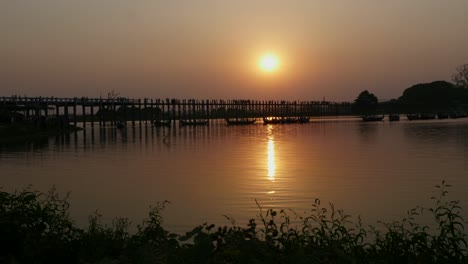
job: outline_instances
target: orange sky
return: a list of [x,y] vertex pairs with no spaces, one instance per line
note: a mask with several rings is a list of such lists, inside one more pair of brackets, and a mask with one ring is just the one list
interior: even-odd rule
[[[0,1],[0,97],[15,94],[40,96],[94,96],[105,95],[113,89],[125,97],[229,98],[272,99],[353,100],[361,90],[368,89],[380,98],[387,99],[399,96],[405,88],[417,83],[443,79],[449,81],[456,67],[468,62],[468,15],[468,1],[405,0],[387,1],[358,0],[354,1],[252,1],[243,0],[233,1],[168,1],[146,0],[133,1],[119,0],[79,0],[74,1],[52,0],[31,1],[30,0]],[[266,52],[276,53],[281,59],[280,68],[273,74],[264,74],[257,68],[258,58]]]

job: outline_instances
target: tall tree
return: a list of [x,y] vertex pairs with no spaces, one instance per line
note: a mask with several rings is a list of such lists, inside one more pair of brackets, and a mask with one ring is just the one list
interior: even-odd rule
[[463,88],[468,89],[468,64],[464,64],[456,68],[456,73],[454,74],[452,79],[457,86]]
[[353,107],[356,113],[361,114],[368,114],[376,111],[378,106],[378,98],[373,94],[366,90],[362,92],[361,92],[355,100],[354,103]]

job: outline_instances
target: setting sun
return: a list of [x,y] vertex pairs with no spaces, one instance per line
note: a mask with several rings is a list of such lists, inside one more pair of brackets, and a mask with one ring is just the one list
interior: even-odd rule
[[263,56],[262,56],[259,61],[259,66],[263,71],[270,72],[277,70],[279,66],[279,61],[278,57],[272,54],[268,54]]

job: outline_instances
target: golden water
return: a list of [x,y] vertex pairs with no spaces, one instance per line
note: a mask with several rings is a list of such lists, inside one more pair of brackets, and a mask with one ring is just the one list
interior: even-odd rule
[[468,140],[468,120],[364,123],[352,118],[314,120],[308,124],[275,125],[227,126],[221,121],[212,123],[209,127],[193,127],[155,128],[142,126],[125,130],[90,128],[64,138],[51,138],[42,142],[17,146],[3,146],[0,150],[0,184],[6,190],[20,189],[31,183],[35,189],[46,191],[55,185],[61,193],[71,192],[71,214],[78,224],[85,225],[89,214],[98,209],[108,223],[116,216],[129,217],[135,225],[141,222],[148,211],[148,207],[158,201],[168,200],[172,203],[165,212],[166,226],[173,231],[182,232],[204,222],[228,224],[223,215],[233,216],[241,226],[258,213],[255,198],[263,207],[290,208],[299,213],[308,210],[316,197],[325,202],[331,202],[353,215],[361,214],[366,223],[373,224],[378,220],[388,221],[402,217],[406,210],[416,205],[426,205],[434,191],[433,186],[446,179],[452,186],[449,197],[462,200],[462,206],[468,202]]

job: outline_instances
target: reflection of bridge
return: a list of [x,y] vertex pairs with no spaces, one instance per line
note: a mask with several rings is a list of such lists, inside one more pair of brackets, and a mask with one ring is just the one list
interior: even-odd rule
[[0,97],[0,108],[23,113],[27,117],[35,116],[56,117],[61,117],[75,124],[80,121],[84,125],[89,121],[93,127],[95,122],[102,126],[106,121],[114,124],[118,121],[126,122],[130,120],[134,126],[136,121],[145,122],[157,119],[162,120],[184,120],[230,118],[234,117],[255,118],[269,116],[284,117],[346,115],[351,113],[351,104],[346,102],[341,103],[322,101],[270,101],[248,100],[198,100],[190,99],[186,100],[170,99],[139,99],[117,98],[104,99],[100,98],[85,98],[27,97],[14,96],[12,97]]

